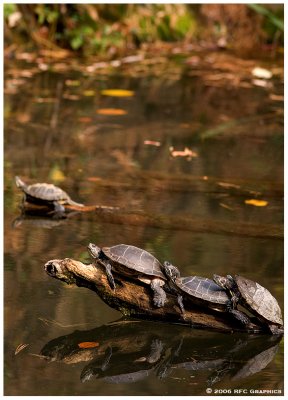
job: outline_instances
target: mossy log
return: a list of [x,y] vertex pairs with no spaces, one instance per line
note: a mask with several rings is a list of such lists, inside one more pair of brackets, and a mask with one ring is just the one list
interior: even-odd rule
[[116,289],[114,292],[110,287],[106,275],[100,266],[92,264],[85,264],[79,261],[68,258],[60,259],[51,260],[46,263],[44,268],[48,275],[65,282],[68,284],[75,284],[78,286],[86,287],[96,292],[105,303],[121,312],[125,316],[129,316],[144,319],[149,319],[188,325],[197,328],[215,329],[220,331],[229,332],[238,331],[256,333],[262,333],[264,328],[252,323],[249,329],[244,327],[228,313],[224,312],[215,311],[208,308],[190,305],[185,310],[185,314],[181,314],[176,295],[167,294],[167,299],[164,306],[160,308],[154,308],[152,300],[152,291],[149,286],[137,280],[132,280],[114,273],[114,277],[116,284]]

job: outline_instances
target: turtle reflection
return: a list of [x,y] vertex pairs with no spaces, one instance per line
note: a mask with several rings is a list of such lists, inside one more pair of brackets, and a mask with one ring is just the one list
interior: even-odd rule
[[[205,332],[198,330],[192,330],[186,327],[143,321],[121,320],[89,331],[76,331],[71,334],[57,338],[49,342],[43,347],[41,353],[47,360],[74,364],[85,361],[86,365],[81,372],[80,379],[83,383],[97,379],[100,379],[108,383],[125,384],[143,380],[152,375],[159,379],[169,379],[175,377],[180,370],[193,371],[195,383],[204,372],[207,386],[211,386],[225,378],[235,381],[250,376],[266,367],[273,359],[277,351],[281,336],[256,335],[242,334],[228,335],[223,333]],[[94,348],[82,348],[79,343],[97,343]]]

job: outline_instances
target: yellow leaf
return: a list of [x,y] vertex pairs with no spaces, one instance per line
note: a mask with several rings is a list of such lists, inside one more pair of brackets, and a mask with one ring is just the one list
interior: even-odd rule
[[134,95],[134,91],[127,90],[121,89],[106,89],[101,91],[101,94],[106,96],[121,97],[130,97]]
[[72,80],[68,79],[65,81],[65,85],[68,86],[74,87],[79,86],[80,86],[80,81],[76,80]]
[[64,180],[65,180],[65,176],[58,166],[59,165],[55,165],[51,170],[49,174],[49,178],[54,182],[60,182]]
[[268,202],[264,200],[250,199],[249,200],[245,200],[245,204],[253,205],[259,207],[267,206],[268,204]]
[[97,114],[104,115],[126,115],[127,113],[128,112],[122,109],[110,108],[105,109],[103,108],[104,109],[99,109],[97,110]]
[[89,97],[94,96],[95,95],[95,91],[93,90],[85,90],[83,93],[84,96]]
[[78,347],[81,348],[86,348],[84,349],[90,348],[94,348],[99,346],[99,343],[97,342],[80,342],[82,343],[78,343]]

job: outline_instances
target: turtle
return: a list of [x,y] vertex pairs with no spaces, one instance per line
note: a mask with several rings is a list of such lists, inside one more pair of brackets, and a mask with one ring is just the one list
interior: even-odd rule
[[230,276],[232,275],[222,276],[214,274],[213,281],[227,291],[231,298],[232,306],[230,310],[234,315],[237,318],[245,324],[246,324],[246,315],[241,311],[236,309],[238,303],[251,312],[265,326],[267,326],[272,334],[283,334],[283,323],[281,310],[277,301],[268,290],[256,282],[238,275]]
[[52,184],[42,183],[38,183],[30,185],[25,184],[17,175],[15,178],[16,186],[21,189],[24,193],[24,201],[32,203],[49,205],[54,207],[55,212],[63,213],[66,209],[62,206],[66,204],[81,207],[85,206],[84,205],[73,201],[65,191],[58,187]]
[[208,307],[217,311],[225,311],[231,307],[231,302],[225,290],[220,287],[211,279],[197,276],[180,277],[180,273],[178,268],[166,260],[163,264],[163,271],[173,292],[177,294],[178,298],[178,303],[183,314],[185,313],[183,302],[183,298],[188,301],[192,302],[199,305]]
[[112,272],[113,271],[128,276],[135,277],[150,286],[153,292],[153,302],[156,307],[161,307],[165,304],[166,294],[162,287],[166,284],[166,279],[162,271],[161,263],[151,254],[147,251],[131,245],[124,244],[120,244],[109,247],[105,247],[101,248],[91,242],[88,246],[88,251],[94,262],[102,265],[105,269],[110,287],[115,291],[116,287]]

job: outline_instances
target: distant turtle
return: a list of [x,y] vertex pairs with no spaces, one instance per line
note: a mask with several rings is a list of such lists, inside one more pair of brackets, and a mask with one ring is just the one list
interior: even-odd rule
[[172,290],[178,294],[178,302],[182,313],[185,312],[183,303],[183,299],[191,303],[207,307],[219,311],[227,311],[231,306],[231,302],[225,291],[210,279],[197,276],[180,277],[180,273],[177,267],[176,267],[167,261],[165,261],[163,265],[163,271]]
[[67,193],[60,188],[52,184],[42,183],[38,183],[30,185],[26,184],[16,175],[15,180],[17,187],[21,189],[24,193],[24,197],[26,201],[31,203],[38,204],[45,204],[54,207],[55,212],[63,213],[66,209],[62,206],[66,204],[74,206],[83,207],[83,204],[76,203],[71,199]]
[[110,247],[105,247],[101,248],[91,242],[88,246],[88,250],[94,262],[101,264],[105,269],[110,286],[114,291],[116,288],[115,282],[112,273],[112,271],[128,276],[134,277],[147,284],[150,286],[153,292],[153,302],[156,307],[161,307],[164,305],[166,298],[166,293],[161,287],[165,285],[166,279],[162,271],[161,263],[150,253],[144,250],[131,245],[121,244]]
[[245,324],[246,324],[246,315],[242,312],[235,309],[239,303],[240,304],[254,315],[265,325],[268,326],[272,334],[278,334],[283,333],[283,323],[281,310],[277,301],[268,290],[263,287],[258,283],[238,275],[233,276],[229,275],[225,276],[213,275],[214,282],[227,291],[230,295],[233,307],[230,311],[237,318]]

